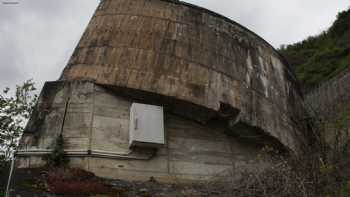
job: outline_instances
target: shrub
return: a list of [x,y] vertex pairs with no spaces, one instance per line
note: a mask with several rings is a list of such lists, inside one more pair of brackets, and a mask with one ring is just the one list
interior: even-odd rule
[[65,154],[64,147],[64,140],[62,135],[59,135],[56,140],[56,143],[54,148],[51,154],[45,156],[44,159],[47,163],[47,166],[52,167],[65,167],[68,165],[69,161]]
[[350,197],[350,132],[348,129],[348,124],[334,126],[330,127],[329,119],[324,119],[320,121],[313,120],[309,120],[305,123],[299,123],[306,128],[301,128],[304,133],[299,138],[308,140],[299,140],[304,143],[302,145],[302,151],[300,154],[287,157],[283,157],[279,155],[272,155],[272,157],[262,159],[262,164],[267,162],[271,164],[267,166],[262,170],[242,171],[242,179],[233,182],[232,187],[232,196],[243,197],[338,197]]

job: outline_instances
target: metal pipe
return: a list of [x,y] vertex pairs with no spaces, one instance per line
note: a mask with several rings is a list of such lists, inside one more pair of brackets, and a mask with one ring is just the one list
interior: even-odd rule
[[13,172],[14,168],[15,160],[16,157],[14,156],[11,162],[10,170],[9,175],[8,181],[6,189],[5,197],[9,197],[10,195],[10,188],[12,177]]
[[[155,150],[153,150],[149,153],[147,154],[143,153],[143,155],[139,154],[137,155],[133,155],[134,151],[131,151],[124,153],[109,152],[96,150],[90,150],[92,151],[84,150],[76,150],[78,151],[71,150],[67,150],[69,151],[65,151],[65,155],[71,157],[97,157],[101,158],[118,159],[122,159],[143,160],[150,160],[155,154]],[[49,149],[45,150],[37,149],[35,150],[20,150],[16,152],[16,156],[41,156],[49,154],[53,151]]]

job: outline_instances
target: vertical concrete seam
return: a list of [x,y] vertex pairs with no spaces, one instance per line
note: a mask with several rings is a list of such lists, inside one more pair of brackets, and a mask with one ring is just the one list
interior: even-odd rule
[[62,122],[61,128],[59,136],[62,136],[63,134],[65,122],[66,118],[69,105],[70,97],[68,97],[65,105],[65,109]]
[[[172,175],[171,174],[170,165],[170,159],[171,159],[169,147],[169,143],[168,143],[170,140],[171,139],[167,139],[166,145],[167,149],[167,166],[168,174]],[[168,33],[170,29],[171,21],[168,21],[167,24],[166,30],[164,32],[163,39],[161,43],[161,49],[164,46],[165,42],[166,36]],[[166,124],[164,124],[164,131],[165,133],[167,129],[166,128]],[[166,120],[165,109],[164,111],[164,121]],[[164,136],[167,138],[168,138],[169,135]]]
[[[95,110],[95,99],[96,93],[95,89],[96,84],[94,83],[93,82],[92,89],[92,101],[91,105],[92,105],[91,117],[90,126],[89,139],[88,150],[88,154],[90,154],[92,149],[92,140],[93,126]],[[91,158],[87,157],[87,170],[90,170],[90,159]]]

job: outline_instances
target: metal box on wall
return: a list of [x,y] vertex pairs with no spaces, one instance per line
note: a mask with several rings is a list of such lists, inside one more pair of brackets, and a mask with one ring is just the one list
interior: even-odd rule
[[151,105],[142,104],[138,103],[133,103],[130,110],[129,138],[129,143],[130,147],[153,147],[155,148],[165,144],[164,123],[163,107]]

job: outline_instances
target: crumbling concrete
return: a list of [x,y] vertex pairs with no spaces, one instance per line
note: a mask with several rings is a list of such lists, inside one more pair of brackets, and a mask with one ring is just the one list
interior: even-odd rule
[[[255,164],[262,147],[268,145],[298,153],[298,140],[295,134],[299,131],[295,122],[302,111],[300,92],[293,72],[281,56],[268,43],[252,32],[232,21],[208,10],[178,1],[146,0],[103,0],[93,17],[59,81],[46,83],[35,111],[29,122],[18,152],[17,168],[39,167],[45,164],[40,158],[52,150],[56,137],[62,133],[65,143],[65,150],[71,161],[70,165],[92,171],[102,177],[138,180],[148,180],[150,176],[166,182],[220,179],[238,176],[235,172],[237,168],[263,168]],[[130,106],[134,102],[163,106],[165,110],[165,125],[166,145],[156,151],[150,148],[129,150],[129,120]]]
[[[33,134],[27,132],[22,140],[21,147],[18,152],[19,158],[17,164],[19,168],[26,168],[41,167],[45,164],[40,153],[52,150],[56,137],[62,133],[65,141],[65,149],[71,160],[70,165],[91,171],[102,177],[138,180],[148,180],[150,176],[166,182],[186,180],[207,180],[211,178],[223,178],[242,166],[253,167],[258,155],[265,143],[249,143],[227,134],[228,130],[225,124],[219,120],[203,125],[173,114],[169,112],[165,112],[165,128],[167,144],[154,155],[150,155],[147,151],[134,150],[130,154],[129,145],[129,112],[133,100],[121,96],[108,89],[86,81],[78,81],[74,82],[47,82],[44,89],[52,90],[46,98],[50,98],[51,104],[39,102],[38,108],[42,112],[49,111],[42,122],[43,127]],[[39,153],[35,156],[25,153]],[[104,153],[104,155],[94,155],[94,153]],[[47,94],[43,91],[41,98]],[[42,105],[46,105],[44,111]],[[61,106],[57,111],[57,106]]]
[[[240,25],[226,18],[202,8],[180,2],[153,0],[103,0],[97,10],[74,53],[63,73],[61,80],[88,79],[100,84],[145,91],[182,100],[204,107],[210,111],[219,112],[224,104],[234,109],[235,113],[231,114],[233,122],[249,125],[260,129],[279,140],[283,144],[291,149],[296,149],[296,143],[293,136],[295,126],[291,119],[300,108],[299,103],[300,97],[295,76],[282,57],[266,42],[256,35]],[[212,118],[214,114],[208,117],[194,115],[192,118],[205,122]]]

